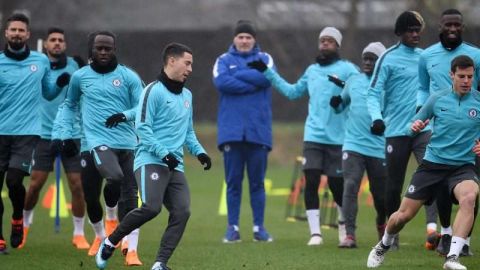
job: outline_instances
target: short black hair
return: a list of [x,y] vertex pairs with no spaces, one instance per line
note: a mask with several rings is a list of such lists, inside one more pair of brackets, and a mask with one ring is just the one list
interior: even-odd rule
[[114,46],[116,47],[116,36],[113,32],[109,31],[101,30],[102,31],[97,31],[93,32],[88,35],[87,50],[88,48],[88,58],[90,58],[94,55],[92,55],[94,41],[97,36],[99,35],[103,35],[112,37],[114,42]]
[[449,9],[447,9],[442,12],[441,17],[443,17],[445,15],[460,15],[463,19],[463,15],[462,14],[459,10],[451,8]]
[[6,23],[6,27],[8,28],[11,22],[18,21],[20,21],[26,24],[28,30],[30,21],[29,19],[25,14],[21,13],[15,13],[8,17]]
[[163,65],[166,66],[169,57],[181,57],[186,52],[193,55],[193,51],[187,46],[179,43],[171,43],[167,45],[166,45],[164,49],[163,50],[162,57]]
[[457,71],[457,68],[461,69],[465,69],[471,67],[475,67],[473,60],[470,57],[466,55],[460,55],[456,57],[451,61],[451,72],[454,73]]
[[49,29],[48,27],[47,34],[47,38],[50,34],[55,33],[59,33],[64,35],[65,33],[65,32],[62,28],[58,27],[50,27]]

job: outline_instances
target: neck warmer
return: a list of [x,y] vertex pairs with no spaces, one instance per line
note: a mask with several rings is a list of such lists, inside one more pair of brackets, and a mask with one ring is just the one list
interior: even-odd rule
[[116,57],[114,56],[110,62],[106,65],[105,66],[101,65],[99,65],[94,59],[90,65],[92,69],[96,72],[101,74],[105,74],[111,72],[116,69],[116,68],[118,64]]
[[11,50],[8,46],[9,45],[5,45],[5,49],[4,52],[6,56],[12,59],[19,61],[21,61],[27,58],[30,54],[30,50],[28,46],[26,45],[25,44],[25,49],[21,52],[16,52]]
[[65,68],[67,64],[67,58],[65,54],[61,54],[57,59],[58,60],[54,62],[50,62],[50,68],[53,70]]
[[161,72],[158,76],[158,80],[163,83],[166,88],[172,93],[177,95],[181,93],[184,86],[184,82],[180,82],[176,81],[170,79],[164,71],[163,68]]

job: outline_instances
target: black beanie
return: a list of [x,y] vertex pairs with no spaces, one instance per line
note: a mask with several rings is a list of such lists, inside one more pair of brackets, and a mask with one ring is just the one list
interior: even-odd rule
[[247,33],[253,36],[254,37],[256,37],[256,31],[254,26],[252,22],[248,20],[239,20],[234,30],[234,36],[235,36],[241,33]]
[[407,32],[408,28],[414,26],[420,26],[422,31],[424,27],[424,21],[422,17],[418,12],[414,11],[406,11],[399,15],[395,23],[395,27],[394,32],[397,36],[399,36],[406,32]]

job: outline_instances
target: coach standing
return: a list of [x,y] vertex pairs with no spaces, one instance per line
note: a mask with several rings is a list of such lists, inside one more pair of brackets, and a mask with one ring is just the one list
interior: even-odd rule
[[262,73],[247,66],[248,61],[263,60],[269,67],[273,67],[273,58],[268,54],[261,51],[256,41],[256,31],[251,21],[239,20],[236,25],[233,42],[228,51],[217,58],[213,70],[213,80],[220,97],[218,115],[218,147],[223,153],[227,191],[228,225],[223,242],[231,243],[240,241],[239,224],[243,174],[246,167],[249,180],[250,196],[250,202],[253,214],[253,234],[255,241],[273,241],[271,236],[264,227],[265,194],[264,181],[267,165],[268,153],[272,148],[271,109],[271,84]]

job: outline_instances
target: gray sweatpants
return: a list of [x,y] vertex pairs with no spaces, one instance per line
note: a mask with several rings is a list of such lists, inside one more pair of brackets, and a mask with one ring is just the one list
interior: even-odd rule
[[117,228],[108,238],[113,244],[117,244],[121,239],[135,229],[157,216],[160,212],[163,204],[169,212],[168,224],[162,238],[156,261],[162,262],[166,264],[180,241],[183,234],[190,215],[190,195],[188,185],[184,173],[177,171],[169,171],[168,167],[154,164],[150,164],[141,167],[135,171],[135,176],[139,187],[142,200],[142,206],[131,211],[126,215]]
[[347,235],[355,236],[356,220],[358,209],[358,199],[357,199],[360,186],[364,173],[366,170],[369,180],[370,190],[372,194],[375,208],[377,213],[376,222],[377,226],[384,224],[386,219],[385,207],[385,186],[387,177],[386,164],[384,159],[366,156],[352,151],[344,151],[342,163],[344,180],[343,202],[342,209],[345,219],[346,229]]

